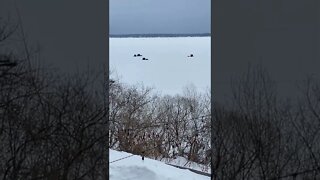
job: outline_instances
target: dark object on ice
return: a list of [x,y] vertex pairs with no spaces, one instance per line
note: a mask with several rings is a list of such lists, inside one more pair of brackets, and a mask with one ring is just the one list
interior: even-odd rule
[[134,58],[135,57],[138,55],[134,54]]
[[142,160],[144,160],[144,156],[142,156]]
[[193,54],[189,54],[191,55],[187,57],[193,57]]
[[147,58],[143,58],[142,60],[149,60]]
[[137,54],[137,56],[143,56],[141,54]]

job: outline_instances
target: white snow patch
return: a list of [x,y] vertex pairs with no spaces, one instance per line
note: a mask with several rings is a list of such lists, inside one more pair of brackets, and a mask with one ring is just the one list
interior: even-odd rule
[[[183,180],[209,180],[210,177],[205,176],[194,173],[188,170],[176,168],[166,164],[162,162],[147,158],[144,158],[144,160],[139,156],[134,155],[134,156],[118,161],[109,164],[109,174],[110,180]],[[115,151],[110,149],[109,152],[109,161],[111,162],[118,159],[128,156],[133,155],[128,153],[124,152]]]
[[199,164],[195,162],[189,161],[184,157],[179,156],[175,159],[165,158],[160,161],[167,163],[168,164],[176,165],[177,166],[184,167],[207,173],[211,173],[211,168],[207,166],[200,164]]

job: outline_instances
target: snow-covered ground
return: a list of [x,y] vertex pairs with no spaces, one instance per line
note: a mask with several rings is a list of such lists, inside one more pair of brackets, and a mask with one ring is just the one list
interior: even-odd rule
[[[112,77],[118,76],[123,83],[132,84],[142,83],[147,86],[155,88],[155,91],[171,95],[180,94],[183,92],[183,88],[192,84],[201,92],[205,91],[210,88],[211,80],[211,37],[172,37],[168,38],[110,38],[110,44],[109,48],[110,56],[109,60],[110,70],[116,72],[110,76]],[[137,53],[144,55],[141,57],[134,57],[134,54],[139,54]],[[150,59],[147,61],[142,60],[143,57]],[[195,57],[188,57],[191,53]]]
[[207,173],[211,173],[211,168],[207,166],[190,161],[189,162],[186,158],[178,156],[178,157],[174,159],[166,158],[160,160],[165,163],[175,165],[177,166],[184,167],[192,169],[203,172]]
[[135,155],[115,162],[112,161],[132,155],[125,152],[121,152],[109,149],[109,162],[113,162],[109,164],[109,179],[112,180],[209,180],[211,177],[201,175],[194,173],[189,170],[176,168],[166,164],[162,162],[147,158],[146,157],[143,161],[140,156]]

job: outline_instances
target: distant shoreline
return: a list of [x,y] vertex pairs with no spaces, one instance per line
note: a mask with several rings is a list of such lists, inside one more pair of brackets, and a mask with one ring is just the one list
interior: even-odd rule
[[131,37],[138,38],[157,37],[209,37],[212,35],[209,33],[200,33],[198,34],[110,34],[109,37],[112,38],[127,38]]

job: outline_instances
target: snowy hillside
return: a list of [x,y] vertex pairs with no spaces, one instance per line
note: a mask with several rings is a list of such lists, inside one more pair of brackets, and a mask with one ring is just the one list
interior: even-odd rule
[[183,180],[209,180],[210,177],[197,174],[192,172],[188,170],[176,168],[166,164],[163,162],[157,161],[152,159],[146,158],[142,160],[141,156],[134,155],[130,157],[117,161],[116,160],[132,155],[128,153],[124,152],[115,151],[110,149],[109,152],[109,163],[110,161],[109,168],[110,180]]

